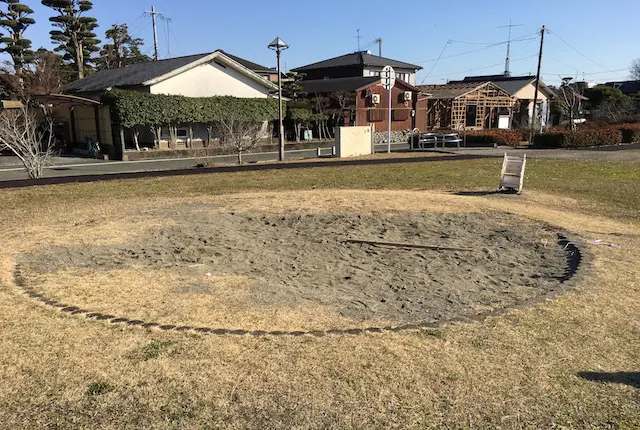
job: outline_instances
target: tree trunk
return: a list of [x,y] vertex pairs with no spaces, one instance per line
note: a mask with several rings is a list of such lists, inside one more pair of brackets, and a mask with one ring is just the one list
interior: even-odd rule
[[301,123],[300,123],[296,121],[294,124],[295,134],[296,138],[296,142],[300,142],[301,127]]
[[242,151],[240,148],[238,151],[238,164],[242,164]]
[[75,56],[76,69],[78,74],[78,79],[84,79],[84,66],[83,47],[81,42],[77,40],[77,35],[72,35],[72,41],[74,46]]
[[132,130],[133,137],[135,146],[137,151],[140,151],[139,140],[139,130],[135,126]]

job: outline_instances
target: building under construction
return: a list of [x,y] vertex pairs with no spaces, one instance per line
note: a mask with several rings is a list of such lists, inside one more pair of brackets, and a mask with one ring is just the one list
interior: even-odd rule
[[[427,113],[427,129],[435,129],[439,128],[454,129],[466,128],[471,129],[527,127],[530,123],[533,115],[533,103],[535,88],[535,76],[523,76],[513,77],[502,75],[468,77],[460,81],[452,81],[447,84],[439,85],[423,85],[418,87],[422,93],[428,94]],[[543,126],[548,123],[549,103],[554,93],[540,81],[537,103],[538,107],[536,112],[539,116],[535,122]]]
[[493,128],[509,128],[513,117],[513,111],[516,104],[516,98],[492,82],[462,82],[443,85],[426,85],[418,87],[422,92],[428,94],[427,113],[427,128],[431,129],[444,128],[449,128],[458,130],[464,128],[474,129]]

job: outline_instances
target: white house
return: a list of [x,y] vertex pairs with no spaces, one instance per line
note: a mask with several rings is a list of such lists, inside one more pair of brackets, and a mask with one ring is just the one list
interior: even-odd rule
[[[113,144],[114,139],[108,109],[98,104],[101,94],[114,88],[138,91],[153,94],[180,95],[190,97],[232,96],[242,98],[268,98],[278,87],[272,82],[275,71],[227,53],[221,50],[210,53],[193,55],[131,65],[120,68],[103,70],[71,83],[62,88],[63,93],[82,98],[86,102],[56,111],[60,121],[68,124],[69,140],[82,145],[87,139],[98,140],[105,145]],[[193,128],[194,136],[193,143],[203,142],[206,138],[206,128],[202,126]],[[178,131],[178,148],[184,147],[188,136],[188,130],[181,127]],[[141,142],[148,142],[154,140],[149,130],[142,130],[140,137]],[[163,130],[160,145],[161,149],[168,147],[168,130]],[[125,138],[128,147],[133,139],[128,135]],[[60,100],[70,99],[61,95]]]

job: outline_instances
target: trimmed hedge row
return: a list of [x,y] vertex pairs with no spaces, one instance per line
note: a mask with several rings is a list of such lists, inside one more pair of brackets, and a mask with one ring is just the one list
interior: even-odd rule
[[521,132],[517,130],[489,129],[485,130],[468,130],[466,134],[466,144],[493,144],[503,146],[516,146],[525,140]]
[[578,148],[602,146],[618,145],[622,143],[622,133],[620,129],[616,127],[607,127],[609,128],[574,130],[576,131],[562,130],[554,130],[541,134],[534,135],[534,146],[538,148]]
[[102,102],[110,107],[111,117],[115,124],[128,128],[145,125],[152,126],[189,124],[200,123],[209,124],[228,119],[247,122],[262,122],[276,119],[278,115],[278,99],[266,98],[240,98],[225,96],[202,98],[193,98],[181,96],[143,93],[134,91],[118,90],[112,90],[102,95]]

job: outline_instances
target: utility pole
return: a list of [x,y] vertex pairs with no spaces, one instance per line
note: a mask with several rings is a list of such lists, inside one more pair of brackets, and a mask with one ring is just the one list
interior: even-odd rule
[[378,43],[378,49],[379,57],[382,57],[382,44],[383,40],[382,38],[378,38],[374,41],[377,43]]
[[522,26],[521,24],[515,25],[512,24],[511,17],[510,20],[509,25],[504,26],[500,26],[497,28],[508,28],[508,35],[507,52],[505,64],[505,71],[504,73],[506,77],[510,77],[510,51],[511,35],[511,31],[512,27],[515,27]]
[[152,20],[153,29],[154,37],[154,60],[157,61],[159,60],[159,56],[158,39],[157,32],[156,15],[163,15],[159,12],[156,12],[154,6],[152,5],[151,11],[146,11],[145,13],[151,16]]
[[541,65],[543,52],[544,38],[545,33],[546,29],[544,24],[541,29],[541,35],[539,55],[538,62],[535,89],[533,103],[533,110],[532,114],[531,123],[530,144],[534,143],[533,142],[533,132],[537,115],[537,104],[539,88],[540,83]]
[[360,42],[362,38],[360,35],[360,29],[357,29],[357,37],[356,35],[357,43],[357,52],[360,52],[361,48],[360,46]]

